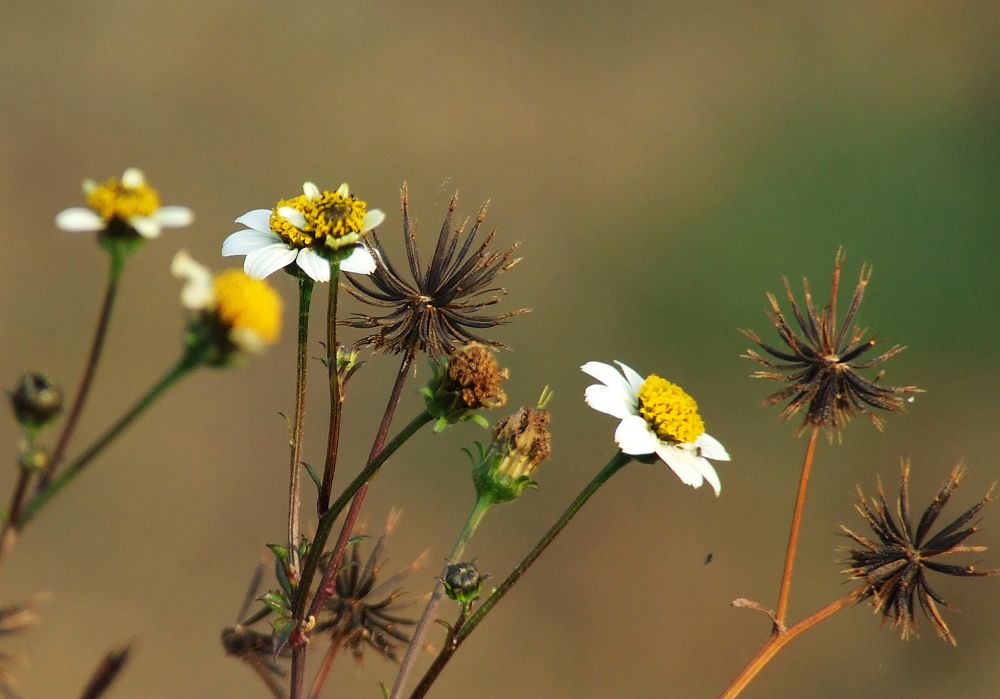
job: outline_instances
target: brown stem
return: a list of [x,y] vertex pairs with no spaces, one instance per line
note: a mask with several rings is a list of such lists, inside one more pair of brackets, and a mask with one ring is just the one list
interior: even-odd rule
[[782,577],[779,592],[777,609],[775,613],[775,627],[780,632],[784,627],[799,535],[806,497],[808,484],[820,428],[815,426],[810,435],[805,454],[793,513]]
[[865,591],[865,586],[861,586],[844,596],[833,601],[787,629],[776,628],[768,640],[721,695],[719,699],[732,699],[738,696],[785,645],[800,634],[860,599]]
[[337,653],[341,647],[343,638],[339,635],[333,638],[314,679],[309,695],[309,699],[318,699],[320,693],[327,679],[329,673],[331,669]]
[[105,341],[124,263],[124,257],[119,253],[111,251],[107,285],[94,335],[82,378],[64,425],[52,454],[49,465],[38,482],[38,490],[44,489],[52,479],[64,456],[69,443],[72,437],[89,394]]
[[1,561],[13,546],[16,540],[18,532],[18,523],[31,475],[31,470],[21,465],[19,477],[12,495],[7,515],[0,538],[0,559]]

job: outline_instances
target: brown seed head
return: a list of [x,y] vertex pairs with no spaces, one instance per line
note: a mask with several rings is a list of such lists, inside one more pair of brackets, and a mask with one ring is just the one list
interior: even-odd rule
[[483,344],[471,343],[457,350],[448,358],[448,377],[456,393],[467,408],[472,409],[502,407],[506,402],[507,398],[501,383],[509,377],[508,369],[500,367],[493,351]]
[[928,578],[931,571],[958,577],[992,576],[1000,574],[1000,570],[979,570],[973,565],[956,565],[939,562],[939,558],[960,553],[983,552],[987,547],[963,545],[964,541],[978,530],[977,514],[992,499],[993,488],[978,502],[932,536],[930,530],[965,474],[961,464],[956,465],[914,528],[911,520],[908,488],[910,465],[904,460],[901,469],[901,481],[894,516],[879,480],[876,495],[867,502],[859,487],[855,508],[875,533],[875,540],[864,537],[841,525],[840,532],[861,547],[848,549],[845,562],[851,566],[844,571],[853,580],[862,580],[864,584],[864,599],[871,599],[876,610],[898,630],[904,640],[916,634],[916,611],[919,606],[939,637],[952,644],[956,642],[937,605],[952,608],[929,584]]
[[498,423],[494,429],[494,443],[505,443],[509,445],[509,477],[530,476],[540,462],[550,457],[551,451],[551,437],[549,425],[552,416],[548,410],[523,407],[516,412]]
[[767,356],[751,349],[741,356],[763,365],[766,369],[754,372],[750,376],[788,384],[765,399],[765,406],[788,401],[779,416],[785,420],[804,409],[805,415],[799,433],[809,426],[827,428],[831,439],[851,420],[856,412],[864,414],[875,427],[881,430],[884,426],[884,419],[870,409],[892,412],[905,410],[905,396],[922,391],[914,386],[893,387],[879,382],[881,371],[870,380],[859,373],[883,363],[903,350],[903,346],[895,345],[876,357],[861,361],[861,357],[877,345],[876,339],[854,325],[863,296],[871,276],[871,268],[864,264],[847,312],[838,324],[837,301],[844,254],[842,248],[836,255],[830,300],[821,310],[814,305],[808,279],[803,279],[805,306],[799,305],[789,283],[785,278],[786,296],[797,328],[790,323],[773,294],[766,295],[771,306],[768,316],[786,347],[778,348],[766,343],[753,330],[741,330],[744,335],[763,349]]

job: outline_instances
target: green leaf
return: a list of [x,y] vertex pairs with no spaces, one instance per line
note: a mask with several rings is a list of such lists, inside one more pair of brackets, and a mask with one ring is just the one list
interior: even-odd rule
[[321,489],[321,482],[319,478],[313,468],[306,462],[300,462],[307,472],[318,491]]
[[287,643],[290,636],[294,630],[296,625],[294,620],[290,618],[282,618],[272,622],[273,633],[272,638],[273,653],[276,658]]
[[279,544],[267,544],[267,548],[271,550],[275,555],[283,564],[287,565],[289,561],[289,551],[287,547]]
[[379,686],[381,690],[382,695],[384,699],[390,699],[390,690],[383,683],[379,682]]
[[269,591],[263,595],[258,599],[266,606],[280,616],[285,617],[290,614],[290,606],[285,596],[277,591]]

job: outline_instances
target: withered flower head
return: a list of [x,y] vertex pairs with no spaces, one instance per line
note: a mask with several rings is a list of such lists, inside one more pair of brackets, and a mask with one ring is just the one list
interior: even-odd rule
[[387,538],[398,522],[399,512],[393,512],[389,516],[385,529],[378,539],[366,562],[361,561],[359,540],[352,543],[350,559],[341,568],[336,578],[336,592],[325,605],[325,614],[316,627],[318,631],[326,631],[350,649],[358,663],[362,661],[366,644],[389,660],[398,661],[398,651],[410,641],[408,630],[415,622],[411,619],[398,615],[402,610],[412,605],[415,600],[403,598],[406,594],[397,586],[404,578],[420,566],[421,557],[403,570],[389,577],[380,583],[378,579],[386,561],[381,559]]
[[909,463],[904,460],[895,518],[886,500],[880,480],[877,485],[877,496],[867,502],[859,488],[856,509],[874,531],[877,541],[866,538],[841,525],[841,533],[862,547],[847,550],[850,567],[843,572],[865,583],[864,598],[870,598],[877,612],[881,612],[884,620],[892,619],[892,627],[898,630],[904,640],[916,634],[916,608],[918,604],[940,638],[955,645],[956,641],[938,609],[938,604],[953,609],[928,583],[928,571],[963,577],[1000,575],[1000,570],[977,570],[974,565],[963,566],[937,562],[936,558],[958,553],[983,552],[987,547],[962,545],[964,541],[978,530],[978,520],[972,521],[992,498],[993,488],[978,502],[932,536],[928,534],[954,491],[964,478],[964,467],[956,465],[914,528],[911,521],[908,489]]
[[507,398],[501,383],[508,378],[508,370],[500,367],[495,355],[487,346],[477,343],[471,343],[456,350],[448,359],[448,377],[452,389],[460,398],[465,407],[470,409],[503,407]]
[[841,248],[836,256],[829,304],[820,309],[815,308],[808,280],[803,278],[805,309],[799,306],[786,277],[784,283],[791,311],[801,335],[789,323],[774,294],[766,294],[772,308],[767,314],[787,349],[774,347],[764,342],[753,330],[741,330],[743,334],[775,359],[770,359],[754,350],[749,350],[742,356],[760,363],[767,370],[756,371],[750,376],[789,384],[764,399],[765,406],[788,400],[780,415],[782,419],[788,419],[804,407],[806,412],[799,434],[808,426],[827,428],[831,437],[845,426],[857,412],[864,414],[875,427],[882,430],[884,419],[869,409],[874,408],[892,412],[905,410],[905,395],[920,392],[915,386],[894,387],[878,383],[882,371],[870,380],[858,373],[881,364],[906,348],[897,344],[874,358],[858,361],[877,344],[875,337],[865,338],[868,330],[853,326],[872,270],[869,265],[863,265],[849,308],[838,326],[837,304],[844,253]]
[[521,258],[512,258],[517,243],[502,251],[487,251],[494,234],[492,230],[475,249],[473,244],[486,215],[486,204],[481,207],[470,230],[466,233],[467,220],[452,231],[452,216],[458,203],[457,194],[452,197],[429,265],[422,271],[416,244],[416,225],[409,217],[407,188],[404,182],[401,194],[403,231],[411,282],[391,262],[377,235],[372,231],[367,241],[377,265],[370,277],[371,288],[349,274],[348,281],[357,291],[347,288],[351,294],[366,304],[387,310],[383,316],[356,314],[345,324],[358,328],[378,328],[378,332],[358,341],[359,346],[369,345],[376,351],[399,353],[406,351],[426,351],[435,361],[452,352],[455,346],[475,341],[497,348],[506,348],[505,344],[480,337],[475,331],[506,323],[508,319],[527,310],[521,309],[496,315],[483,314],[482,310],[499,302],[506,290],[492,285],[500,274],[514,267]]

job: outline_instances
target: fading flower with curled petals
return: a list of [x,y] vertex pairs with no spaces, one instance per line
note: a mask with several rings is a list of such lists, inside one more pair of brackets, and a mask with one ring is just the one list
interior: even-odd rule
[[601,382],[588,387],[584,395],[589,407],[622,420],[615,433],[615,440],[624,454],[638,456],[654,454],[666,463],[682,482],[696,488],[707,480],[717,495],[722,491],[720,479],[708,459],[727,461],[731,458],[720,442],[706,433],[694,399],[676,385],[654,374],[644,378],[624,363],[616,361],[622,372],[608,364],[592,361],[581,366],[581,370]]
[[69,232],[103,232],[109,235],[137,236],[147,239],[158,238],[163,228],[188,226],[193,222],[193,214],[189,208],[181,206],[161,206],[158,193],[148,184],[142,171],[136,168],[127,168],[121,178],[111,178],[101,183],[86,178],[82,185],[88,207],[75,207],[63,210],[56,217],[56,227]]
[[251,278],[262,279],[294,262],[303,273],[316,282],[329,282],[331,275],[331,262],[339,263],[341,270],[361,274],[370,274],[375,268],[375,263],[369,251],[361,242],[365,235],[383,222],[385,215],[378,209],[367,210],[367,203],[350,194],[347,183],[343,184],[334,192],[322,191],[311,181],[303,184],[303,194],[277,203],[273,209],[255,209],[237,218],[236,222],[247,227],[228,236],[222,246],[222,256],[245,255],[244,270]]

